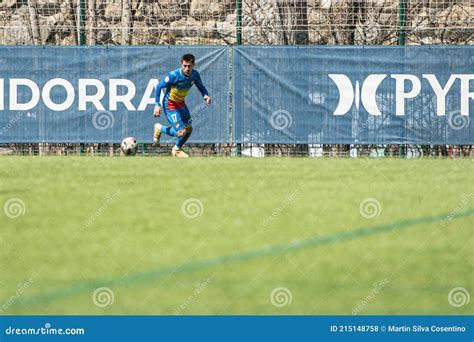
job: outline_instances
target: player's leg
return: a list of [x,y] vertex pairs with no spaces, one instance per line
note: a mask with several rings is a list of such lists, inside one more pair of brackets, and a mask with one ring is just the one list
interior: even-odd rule
[[[153,137],[154,145],[156,146],[159,144],[161,136],[162,130],[163,125],[162,125],[159,123],[155,123],[154,126],[154,132]],[[167,102],[167,98],[165,98],[165,95],[163,91],[162,92],[160,95],[160,99],[159,102],[162,108],[162,110],[165,114],[166,116],[166,107],[163,105]]]
[[161,125],[160,129],[162,133],[164,133],[170,136],[176,137],[177,136],[178,136],[176,129],[172,126],[167,126]]
[[179,157],[189,157],[181,148],[188,139],[192,132],[192,125],[191,116],[188,108],[185,106],[179,110],[178,125],[174,124],[176,129],[178,138],[176,143],[172,150],[172,155]]
[[187,126],[179,132],[178,133],[178,139],[175,145],[172,150],[172,154],[173,156],[182,157],[188,157],[188,154],[185,153],[182,148],[183,145],[188,139],[191,134],[192,130],[192,126],[190,125],[188,126]]
[[187,106],[185,106],[181,112],[180,110],[181,122],[183,123],[184,127],[178,131],[178,138],[176,144],[177,149],[181,149],[185,142],[187,141],[191,134],[193,129],[192,125],[191,116],[191,115]]
[[171,125],[172,126],[166,126],[159,123],[155,123],[154,128],[154,137],[153,137],[155,145],[159,143],[161,136],[162,132],[170,136],[176,137],[177,135],[177,131],[174,126],[175,120],[173,122],[173,118],[177,118],[179,114],[176,110],[170,110],[168,107],[168,101],[166,98],[163,102],[163,104],[162,109],[166,116],[168,121]]
[[153,137],[154,145],[158,145],[160,141],[161,135],[161,130],[163,125],[162,125],[159,123],[155,123],[154,126],[154,132]]
[[[154,126],[154,142],[156,146],[159,142],[161,137],[162,132],[170,136],[177,137],[178,135],[177,131],[174,126],[169,126],[161,125],[160,123],[156,123]],[[178,115],[175,113],[170,113],[170,115],[167,115],[167,119],[171,122],[170,119],[171,115]]]

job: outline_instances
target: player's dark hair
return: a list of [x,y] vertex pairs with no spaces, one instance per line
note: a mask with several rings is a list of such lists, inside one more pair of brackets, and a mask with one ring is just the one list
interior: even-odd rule
[[184,54],[181,59],[181,62],[185,61],[193,64],[195,63],[195,58],[193,54]]

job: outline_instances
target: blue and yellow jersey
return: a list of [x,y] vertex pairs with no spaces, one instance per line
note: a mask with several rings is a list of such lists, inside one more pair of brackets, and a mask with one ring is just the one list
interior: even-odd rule
[[[179,109],[185,106],[184,100],[192,86],[195,85],[203,96],[208,96],[208,92],[202,82],[198,70],[193,70],[189,78],[185,75],[181,68],[180,68],[168,73],[166,77],[158,83],[155,93],[155,103],[163,105],[166,110],[174,110]],[[162,90],[164,90],[163,95]]]

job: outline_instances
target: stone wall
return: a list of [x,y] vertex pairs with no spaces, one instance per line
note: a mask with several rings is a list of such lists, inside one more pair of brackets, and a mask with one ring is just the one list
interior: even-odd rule
[[[244,44],[396,44],[398,40],[399,0],[242,0],[242,38]],[[80,0],[85,2],[85,16],[86,44],[234,44],[236,37],[236,0]],[[78,40],[78,21],[77,0],[0,0],[0,45],[34,44],[35,26],[39,28],[39,44],[60,45],[76,45]],[[406,38],[407,44],[474,44],[474,6],[471,0],[441,0],[419,1],[409,0],[407,4]]]

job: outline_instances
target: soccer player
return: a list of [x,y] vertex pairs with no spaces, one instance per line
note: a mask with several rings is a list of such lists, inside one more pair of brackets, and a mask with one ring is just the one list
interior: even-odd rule
[[200,75],[197,70],[193,69],[195,62],[195,57],[191,54],[184,54],[181,59],[181,67],[169,73],[164,79],[160,81],[156,88],[155,98],[154,117],[160,117],[162,109],[163,110],[171,126],[165,126],[158,123],[154,124],[154,142],[158,145],[162,133],[175,137],[177,137],[177,141],[172,150],[172,156],[185,158],[189,156],[182,150],[183,144],[187,141],[193,130],[191,115],[184,101],[191,87],[195,84],[202,95],[207,104],[211,105],[211,99],[207,90],[202,83]]

